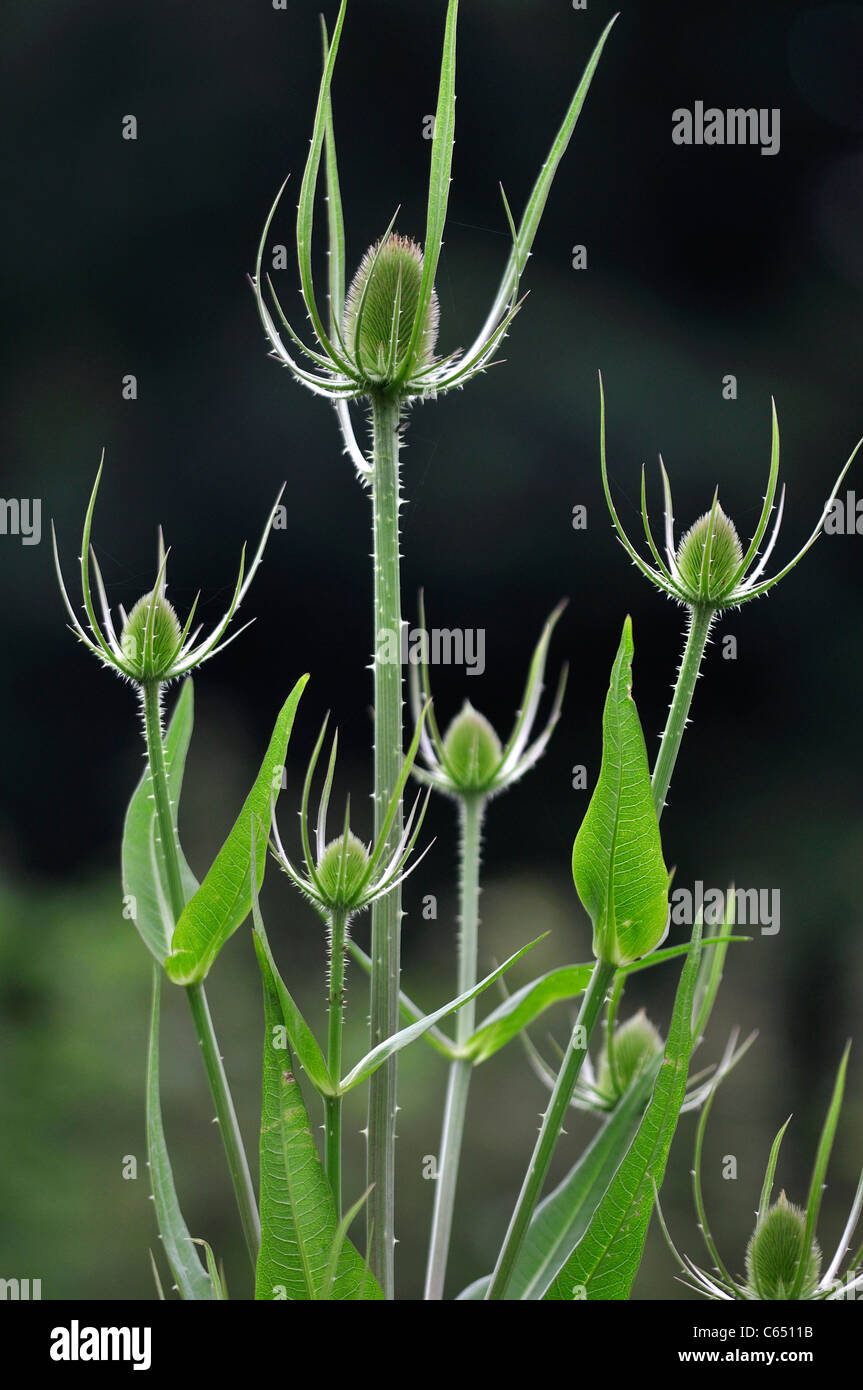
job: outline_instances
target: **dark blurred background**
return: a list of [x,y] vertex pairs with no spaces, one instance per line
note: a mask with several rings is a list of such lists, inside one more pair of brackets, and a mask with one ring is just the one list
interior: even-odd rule
[[[371,773],[369,503],[341,452],[333,413],[269,360],[247,281],[263,219],[285,174],[294,178],[271,240],[288,245],[319,79],[318,6],[305,0],[128,5],[53,1],[9,7],[4,45],[5,242],[2,494],[42,499],[41,544],[0,536],[3,602],[2,785],[0,1276],[42,1277],[44,1298],[152,1297],[147,1248],[157,1244],[144,1167],[143,1092],[150,961],[121,909],[119,851],[123,809],[142,766],[134,694],[77,647],[66,629],[50,558],[52,515],[72,588],[83,514],[102,446],[107,458],[94,535],[112,602],[128,605],[152,585],[158,522],[172,545],[169,592],[183,614],[199,586],[207,620],[222,613],[243,539],[255,540],[282,479],[288,510],[245,607],[255,626],[197,677],[197,719],[180,822],[188,856],[202,874],[241,806],[281,702],[301,671],[312,672],[292,743],[281,828],[292,844],[299,782],[322,715],[330,707],[343,735],[339,782],[364,818]],[[647,461],[653,510],[660,515],[656,458],[663,451],[682,525],[707,509],[717,482],[727,511],[748,534],[757,520],[769,459],[769,398],[778,401],[788,499],[777,564],[802,544],[863,426],[860,338],[863,297],[863,4],[724,3],[719,5],[625,3],[557,180],[524,282],[530,293],[498,367],[464,391],[412,413],[404,456],[404,612],[423,584],[431,625],[487,630],[487,674],[435,671],[437,713],[445,721],[467,695],[506,733],[541,622],[563,594],[571,601],[553,642],[551,669],[572,663],[564,716],[543,763],[489,813],[483,904],[483,967],[547,928],[552,933],[512,981],[590,955],[589,927],[573,893],[568,857],[590,793],[571,789],[573,766],[598,770],[602,701],[624,614],[636,625],[635,693],[651,750],[661,730],[682,641],[682,614],[635,573],[612,536],[599,485],[597,367],[605,372],[611,475],[624,521],[637,535],[640,464]],[[781,932],[733,950],[703,1058],[714,1060],[733,1025],[761,1036],[715,1105],[706,1150],[706,1194],[726,1259],[739,1272],[771,1135],[794,1112],[779,1180],[802,1202],[834,1071],[862,1003],[860,536],[826,537],[770,598],[724,617],[716,633],[738,638],[736,662],[712,645],[662,827],[677,882],[781,889]],[[565,0],[471,0],[460,17],[458,126],[449,225],[438,281],[444,350],[468,341],[484,317],[509,249],[497,181],[520,210],[611,5],[597,0],[578,12]],[[422,239],[428,156],[422,123],[435,104],[444,0],[351,0],[334,92],[351,269],[400,205],[399,231]],[[451,1266],[451,1293],[489,1268],[505,1227],[545,1098],[516,1045],[477,1071]],[[171,994],[164,1006],[163,1064],[166,1125],[188,1224],[226,1257],[233,1294],[248,1297],[243,1251],[185,1002]],[[437,1146],[445,1069],[421,1043],[404,1056],[401,1072],[400,1294],[419,1296],[432,1191],[421,1170]],[[450,804],[428,814],[436,845],[406,892],[405,988],[429,1008],[453,992],[455,824]],[[247,930],[239,932],[212,973],[210,998],[251,1148],[256,1141],[261,1001]],[[323,937],[316,918],[271,871],[263,903],[281,967],[312,1019],[324,1022]],[[696,103],[781,108],[781,151],[675,146],[670,113]],[[863,1061],[855,1052],[821,1228],[835,1242],[851,1201],[863,1135]],[[663,1203],[679,1245],[701,1259],[689,1190],[693,1118],[686,1119],[673,1149]],[[640,1299],[686,1296],[655,1230],[635,1290]],[[627,999],[666,1026],[677,970],[644,974]],[[361,1104],[350,1113],[350,1194],[362,1188]],[[561,1007],[534,1031],[547,1053],[566,1036],[568,1011]],[[556,1171],[571,1163],[594,1123],[575,1116]],[[363,984],[353,977],[354,1056],[362,1046]],[[299,319],[294,258],[277,285]],[[438,895],[438,921],[422,920],[421,897]],[[737,1156],[738,1181],[722,1181],[724,1156]],[[574,505],[587,506],[587,530],[571,529]],[[139,1158],[138,1180],[123,1180],[125,1155]],[[124,116],[137,117],[137,141],[122,139]],[[573,246],[587,247],[587,269],[572,269]],[[722,399],[725,375],[737,377],[737,400]],[[137,400],[121,396],[126,375],[137,377]]]

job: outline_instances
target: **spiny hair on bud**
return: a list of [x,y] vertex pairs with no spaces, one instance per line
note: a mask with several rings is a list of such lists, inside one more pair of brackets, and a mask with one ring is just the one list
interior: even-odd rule
[[[137,675],[142,679],[158,679],[169,671],[171,662],[180,641],[181,629],[175,610],[163,594],[150,592],[139,599],[130,612],[121,633],[120,644],[125,659],[135,667]],[[148,631],[152,623],[151,640]]]
[[[366,252],[346,295],[343,332],[346,346],[361,372],[371,380],[381,383],[403,364],[409,350],[419,303],[424,261],[422,248],[411,239],[392,232]],[[439,311],[437,295],[433,291],[419,335],[412,369],[432,364],[438,329]],[[398,309],[394,353],[392,349],[393,327]]]
[[[743,558],[743,550],[736,528],[717,502],[714,509],[700,517],[681,539],[676,558],[684,589],[698,602],[720,600],[730,595]],[[704,561],[708,540],[710,544],[709,560],[705,570]]]
[[325,896],[331,906],[348,910],[356,905],[361,884],[369,864],[369,854],[365,845],[349,830],[346,835],[341,835],[326,846],[317,867],[317,873]]
[[801,1258],[806,1262],[799,1295],[799,1299],[809,1299],[816,1290],[822,1257],[817,1242],[813,1241],[808,1250],[804,1250],[806,1218],[802,1210],[789,1202],[782,1191],[777,1202],[770,1208],[750,1239],[746,1255],[747,1283],[751,1299],[768,1301],[788,1301],[797,1279]]

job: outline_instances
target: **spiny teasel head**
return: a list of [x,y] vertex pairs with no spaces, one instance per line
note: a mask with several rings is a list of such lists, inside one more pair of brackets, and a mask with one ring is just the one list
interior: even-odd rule
[[444,735],[443,746],[446,762],[454,782],[464,791],[473,792],[483,790],[489,786],[500,764],[502,752],[501,741],[489,720],[466,700],[461,711],[452,722]]
[[[422,285],[424,262],[422,248],[412,240],[392,232],[367,251],[354,277],[346,297],[343,333],[345,345],[372,389],[386,386],[397,378],[411,350]],[[424,313],[413,355],[412,370],[432,365],[438,329],[439,313],[438,297],[433,289]]]
[[[420,748],[425,765],[415,767],[414,774],[418,780],[458,800],[479,798],[485,800],[500,793],[522,777],[542,756],[560,716],[568,669],[563,668],[545,727],[537,737],[533,736],[544,686],[545,671],[552,632],[565,606],[565,602],[558,605],[546,622],[532,656],[521,705],[508,741],[504,744],[487,718],[466,701],[443,735],[438,728],[431,702],[430,678],[427,661],[410,665],[411,703],[418,730],[421,734]],[[419,606],[421,630],[426,631],[424,603],[421,595]],[[427,714],[424,726],[422,717],[424,708]]]
[[615,1030],[613,1040],[613,1066],[607,1052],[603,1053],[599,1066],[596,1085],[597,1092],[612,1105],[624,1094],[635,1079],[644,1072],[651,1062],[662,1050],[664,1045],[661,1036],[644,1011],[640,1011]]
[[395,845],[387,843],[419,745],[420,731],[416,732],[387,808],[379,834],[373,845],[365,845],[350,829],[350,799],[346,802],[342,833],[335,838],[327,839],[328,811],[336,764],[338,739],[334,736],[318,808],[317,822],[313,829],[310,822],[311,788],[327,729],[328,715],[324,722],[307,769],[300,810],[301,840],[304,868],[296,867],[285,851],[273,810],[271,848],[282,869],[331,926],[335,914],[348,920],[396,888],[421,861],[427,849],[414,858],[413,854],[422,825],[428,797],[418,796],[406,819],[400,838]]
[[355,909],[362,894],[370,857],[368,849],[356,835],[349,831],[327,843],[317,866],[322,893],[333,907],[348,912]]
[[717,501],[715,508],[698,519],[682,538],[676,556],[682,586],[689,594],[698,595],[699,602],[721,606],[732,592],[743,557],[743,551],[736,528]]
[[805,1250],[806,1216],[803,1210],[788,1201],[783,1190],[776,1203],[771,1206],[751,1237],[746,1254],[747,1289],[752,1300],[785,1301],[792,1297],[802,1259],[806,1267],[796,1297],[806,1300],[812,1297],[818,1284],[821,1264],[821,1252],[816,1240]]
[[[434,287],[446,230],[455,132],[458,0],[448,0],[430,161],[426,225],[421,247],[394,234],[395,217],[377,246],[366,255],[349,294],[346,290],[345,248],[347,244],[335,138],[333,78],[347,12],[347,0],[342,0],[331,34],[323,20],[323,68],[308,155],[297,199],[296,244],[301,298],[309,329],[304,337],[289,320],[264,265],[270,229],[288,180],[276,197],[261,234],[251,284],[271,354],[305,387],[335,404],[346,449],[362,482],[374,487],[374,470],[357,439],[347,404],[380,396],[403,405],[459,389],[500,360],[497,354],[520,307],[519,286],[557,169],[570,140],[616,15],[607,23],[596,44],[539,174],[517,228],[501,185],[504,212],[512,243],[504,272],[483,324],[469,346],[434,357],[438,312]],[[323,179],[326,187],[328,243],[327,303],[321,299],[312,262],[318,187]],[[375,282],[376,312],[368,320],[359,306],[370,271]]]
[[[652,562],[640,554],[625,531],[612,498],[607,468],[605,398],[600,374],[600,452],[603,487],[614,530],[632,562],[661,592],[691,609],[701,608],[715,613],[742,604],[767,593],[794,568],[817,540],[843,481],[863,442],[859,441],[838,476],[815,528],[794,558],[770,578],[762,577],[779,535],[783,516],[785,492],[784,485],[776,501],[779,469],[779,431],[775,405],[772,401],[771,459],[767,487],[757,527],[745,552],[734,524],[719,505],[717,488],[710,510],[699,518],[676,546],[671,486],[663,461],[659,458],[665,505],[664,554],[660,550],[652,530],[647,508],[645,472],[642,468],[641,491],[641,514],[645,537]],[[768,525],[776,502],[776,514],[768,537]]]
[[687,1286],[715,1301],[782,1301],[851,1299],[863,1285],[860,1249],[854,1254],[854,1236],[863,1208],[863,1174],[859,1180],[856,1195],[833,1256],[822,1275],[822,1256],[816,1233],[831,1152],[842,1105],[850,1046],[850,1042],[843,1052],[821,1134],[805,1210],[790,1203],[783,1190],[775,1203],[770,1200],[783,1137],[791,1121],[789,1116],[774,1138],[763,1180],[755,1230],[746,1248],[744,1280],[733,1277],[723,1260],[709,1226],[702,1191],[701,1167],[707,1118],[717,1086],[733,1065],[721,1063],[710,1085],[710,1093],[703,1108],[696,1135],[693,1180],[700,1229],[713,1266],[709,1271],[699,1267],[690,1257],[678,1253],[656,1201],[663,1234]]
[[124,657],[140,682],[165,680],[172,667],[173,659],[181,643],[181,627],[174,609],[164,595],[155,590],[138,600],[129,614],[121,631],[120,646]]
[[[62,574],[56,536],[52,522],[53,551],[58,583],[74,635],[103,663],[139,686],[167,683],[185,675],[214,656],[245,629],[240,628],[229,637],[224,636],[260,565],[284,489],[283,487],[270,514],[251,566],[246,570],[245,545],[240,558],[239,570],[229,608],[208,636],[201,637],[201,626],[192,631],[199,595],[195,599],[183,626],[165,594],[168,555],[159,529],[157,571],[154,587],[136,602],[128,615],[121,606],[118,636],[98,561],[90,541],[93,517],[104,459],[104,455],[96,476],[84,522],[80,562],[83,605],[87,626],[80,620],[69,597]],[[90,578],[94,581],[101,617],[97,613]]]

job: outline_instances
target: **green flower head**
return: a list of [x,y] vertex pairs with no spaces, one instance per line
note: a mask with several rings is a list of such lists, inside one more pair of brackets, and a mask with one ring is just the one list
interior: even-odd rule
[[136,669],[138,678],[142,682],[163,679],[165,671],[170,671],[175,653],[181,644],[181,627],[174,609],[161,592],[154,590],[137,601],[121,629],[120,647],[126,660]]
[[[344,319],[344,342],[364,375],[370,389],[385,384],[395,376],[410,352],[422,289],[423,253],[416,243],[393,232],[366,253],[347,294]],[[425,367],[432,364],[439,317],[437,294],[433,291],[425,310],[416,349],[416,364]]]
[[[309,390],[335,402],[345,446],[362,481],[372,483],[374,471],[357,441],[347,404],[379,394],[406,403],[458,389],[491,366],[520,306],[519,285],[554,177],[568,145],[614,19],[603,30],[541,170],[517,229],[505,194],[502,203],[513,246],[485,321],[470,346],[435,357],[439,309],[435,285],[447,220],[455,129],[458,0],[448,0],[431,154],[425,233],[421,243],[395,234],[395,216],[378,242],[364,254],[350,289],[346,290],[346,237],[336,149],[332,97],[334,71],[346,17],[347,0],[342,0],[331,37],[323,20],[323,69],[312,134],[297,205],[296,238],[300,290],[312,340],[304,339],[288,319],[263,264],[269,232],[286,185],[279,192],[264,225],[251,284],[271,355]],[[328,249],[327,310],[323,309],[315,282],[312,253],[316,198],[323,167],[326,188]]]
[[[100,463],[85,519],[80,562],[83,604],[87,627],[80,620],[70,600],[62,574],[56,536],[52,523],[53,550],[58,582],[74,634],[96,657],[123,677],[140,686],[152,683],[165,683],[185,675],[221,651],[245,629],[241,628],[226,639],[225,634],[259,567],[281,496],[281,490],[269,518],[248,573],[245,567],[245,546],[241,555],[238,575],[227,611],[209,635],[201,638],[201,627],[192,630],[199,595],[195,599],[184,625],[166,597],[167,553],[159,530],[157,573],[153,589],[138,600],[128,614],[120,607],[121,626],[118,634],[110,608],[101,571],[90,541],[93,516],[102,470]],[[91,584],[91,569],[99,601],[101,621],[97,615]]]
[[613,1041],[613,1060],[606,1051],[601,1058],[595,1089],[611,1106],[624,1094],[635,1079],[642,1074],[664,1046],[661,1035],[641,1009],[637,1014],[615,1030]]
[[783,1190],[776,1202],[770,1201],[781,1145],[790,1120],[783,1123],[772,1144],[763,1180],[755,1230],[746,1248],[744,1281],[734,1277],[724,1263],[708,1223],[701,1182],[701,1161],[707,1120],[717,1086],[730,1067],[721,1062],[700,1117],[695,1146],[694,1191],[700,1229],[714,1268],[707,1272],[676,1250],[660,1210],[659,1215],[663,1233],[688,1287],[714,1301],[810,1301],[852,1298],[863,1285],[863,1247],[853,1253],[854,1236],[863,1208],[863,1179],[861,1175],[850,1213],[829,1266],[822,1274],[822,1258],[816,1232],[829,1161],[843,1099],[850,1044],[842,1056],[820,1140],[805,1210],[790,1203]]
[[789,1203],[783,1191],[775,1204],[771,1206],[751,1237],[746,1254],[747,1285],[752,1299],[770,1301],[786,1301],[791,1297],[805,1249],[804,1271],[798,1298],[810,1299],[817,1288],[821,1264],[820,1248],[814,1240],[806,1249],[806,1215],[800,1208]]
[[682,539],[677,552],[676,561],[682,585],[689,593],[698,594],[700,603],[722,604],[733,591],[734,585],[743,557],[742,547],[736,529],[716,500],[715,507],[696,521]]
[[486,788],[492,781],[501,761],[502,749],[501,741],[490,722],[466,701],[459,715],[453,720],[444,736],[443,753],[454,782],[466,790],[476,791]]
[[345,910],[350,909],[361,895],[365,881],[370,859],[368,848],[349,830],[327,844],[317,866],[317,871],[323,894],[328,902]]
[[309,899],[327,922],[337,912],[349,918],[362,911],[397,887],[421,861],[430,846],[410,862],[421,830],[429,793],[418,797],[406,819],[401,837],[393,848],[387,840],[419,747],[420,728],[415,734],[376,841],[371,847],[365,844],[350,830],[350,800],[346,802],[342,833],[332,840],[327,839],[328,813],[337,757],[338,735],[334,736],[319,804],[316,827],[312,831],[309,814],[312,784],[326,733],[328,717],[324,722],[307,769],[300,812],[301,838],[304,868],[296,868],[283,847],[273,807],[272,850],[281,867],[305,897]]
[[665,502],[664,557],[653,535],[647,509],[645,472],[642,468],[641,491],[641,515],[646,542],[652,558],[652,564],[640,554],[626,534],[612,498],[607,470],[605,400],[600,376],[601,420],[600,446],[603,488],[615,532],[634,565],[662,592],[689,608],[702,607],[718,612],[765,595],[795,567],[819,537],[830,508],[863,440],[859,441],[839,475],[813,532],[794,558],[770,578],[762,577],[780,533],[784,508],[785,490],[780,491],[774,523],[768,537],[768,527],[776,499],[779,470],[779,429],[775,406],[772,402],[771,458],[767,488],[760,517],[751,541],[745,551],[734,525],[719,504],[717,488],[710,511],[701,516],[675,546],[673,504],[669,478],[660,456],[660,466]]
[[[547,722],[537,738],[533,734],[543,691],[546,664],[552,632],[565,606],[562,602],[547,620],[532,657],[521,706],[509,739],[504,745],[489,720],[467,701],[442,736],[432,709],[428,665],[410,667],[411,701],[417,728],[422,730],[420,748],[425,766],[414,768],[418,780],[455,798],[476,797],[487,799],[498,794],[520,779],[542,756],[559,718],[566,684],[567,668],[563,669]],[[425,630],[425,612],[421,596],[419,605],[421,627]],[[423,698],[428,716],[423,726]]]

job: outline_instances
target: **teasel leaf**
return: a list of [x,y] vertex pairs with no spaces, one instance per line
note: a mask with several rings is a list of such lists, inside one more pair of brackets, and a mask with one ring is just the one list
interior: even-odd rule
[[279,788],[290,736],[298,703],[308,679],[307,675],[300,678],[281,710],[257,777],[237,820],[198,890],[186,906],[174,931],[171,953],[165,963],[168,975],[175,983],[185,985],[204,979],[224,944],[249,915],[252,903],[250,857],[253,830],[262,827],[257,839],[257,884],[259,888],[263,877],[272,811]]

